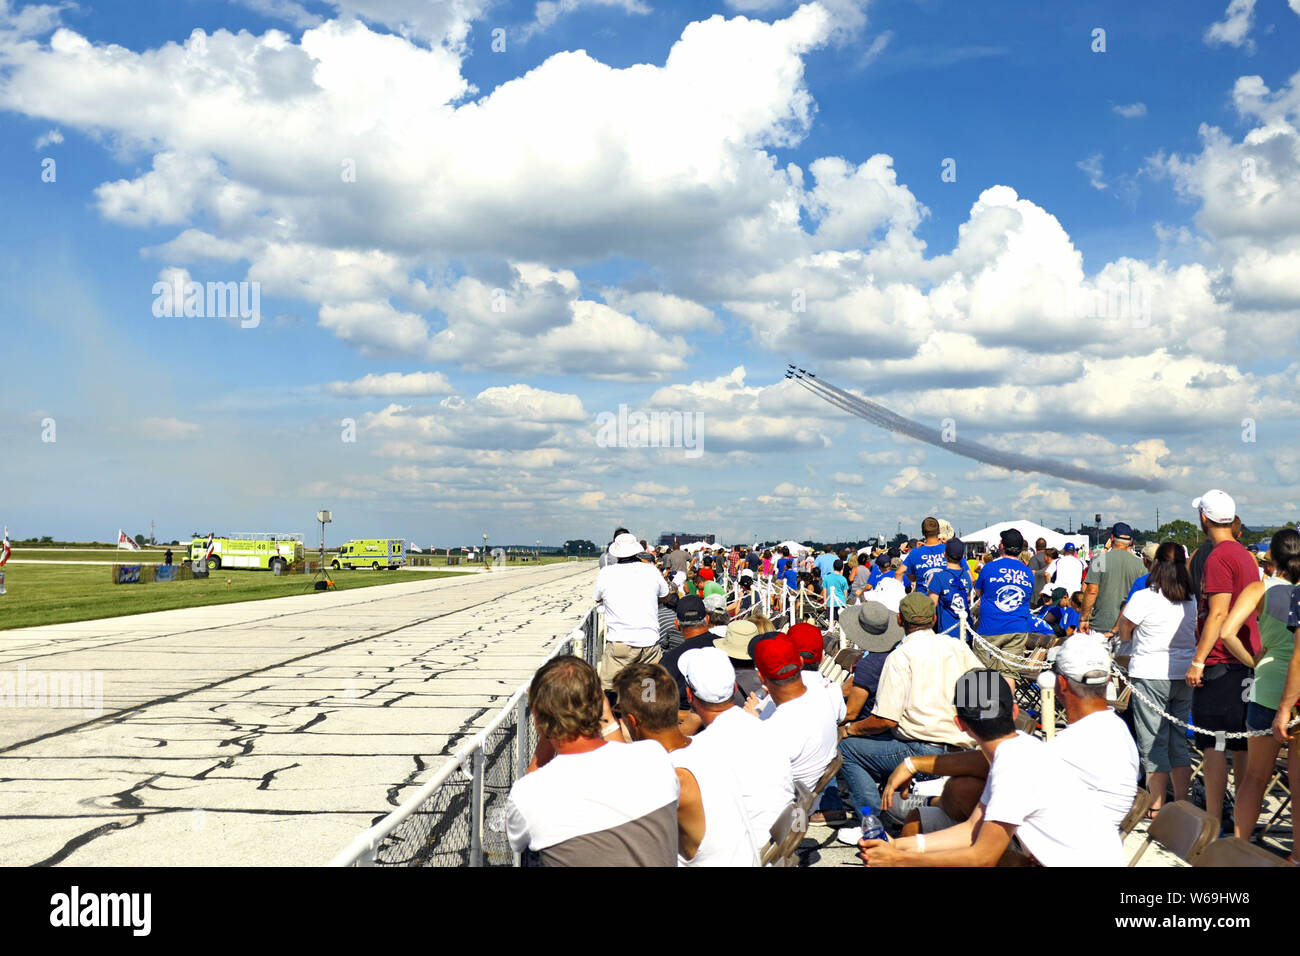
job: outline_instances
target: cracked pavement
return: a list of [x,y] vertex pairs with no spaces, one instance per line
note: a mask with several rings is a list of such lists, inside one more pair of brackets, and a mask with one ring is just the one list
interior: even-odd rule
[[0,635],[0,671],[12,676],[59,673],[102,674],[103,712],[95,716],[79,707],[6,707],[0,734],[0,865],[324,865],[358,833],[399,804],[495,713],[588,609],[595,566],[587,562],[512,569],[503,572],[7,631]]

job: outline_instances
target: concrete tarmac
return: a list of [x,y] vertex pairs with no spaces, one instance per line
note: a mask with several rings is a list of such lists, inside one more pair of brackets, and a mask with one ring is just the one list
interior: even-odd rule
[[588,562],[521,567],[455,579],[440,579],[0,632],[0,865],[322,865],[419,786],[528,679],[557,641],[577,627],[590,602],[595,566]]

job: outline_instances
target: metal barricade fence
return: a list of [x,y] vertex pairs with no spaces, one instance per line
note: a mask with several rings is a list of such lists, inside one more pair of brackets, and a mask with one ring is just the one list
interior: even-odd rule
[[[511,851],[506,834],[506,803],[511,785],[525,774],[538,742],[528,706],[528,684],[520,685],[490,723],[460,748],[439,771],[400,806],[352,840],[328,865],[336,867],[359,866],[507,867],[520,865],[519,856]],[[604,648],[604,612],[599,606],[588,611],[579,628],[557,644],[548,658],[577,653],[588,663],[597,668]]]

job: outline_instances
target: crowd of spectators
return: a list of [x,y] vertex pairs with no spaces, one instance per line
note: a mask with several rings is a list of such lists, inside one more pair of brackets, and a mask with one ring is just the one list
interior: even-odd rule
[[[777,818],[837,770],[810,822],[836,827],[866,865],[1123,865],[1119,828],[1142,782],[1153,794],[1152,816],[1169,800],[1189,799],[1194,743],[1204,767],[1204,805],[1228,833],[1250,840],[1300,692],[1300,657],[1293,652],[1300,625],[1300,532],[1279,530],[1260,561],[1239,542],[1242,525],[1232,497],[1216,489],[1193,502],[1206,540],[1192,555],[1174,541],[1150,542],[1138,552],[1130,525],[1115,523],[1105,547],[1081,558],[1072,543],[1056,550],[1009,527],[996,546],[976,555],[941,519],[926,517],[918,540],[899,547],[793,553],[791,548],[654,549],[618,528],[597,573],[594,596],[606,615],[604,654],[596,670],[573,656],[551,660],[536,673],[529,699],[540,742],[530,771],[511,791],[507,819],[511,844],[550,865],[757,866]],[[1051,672],[1067,724],[1047,742],[1018,729],[1017,682],[1045,667]],[[821,675],[824,653],[854,647],[856,660],[841,684]],[[892,839],[875,839],[861,824],[878,814]],[[796,593],[820,598],[821,618],[789,599]],[[1230,767],[1234,798],[1225,810]],[[1204,731],[1189,741],[1188,723]]]

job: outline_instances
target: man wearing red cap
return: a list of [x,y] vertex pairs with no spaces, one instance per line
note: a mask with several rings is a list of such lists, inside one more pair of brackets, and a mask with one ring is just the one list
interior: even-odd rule
[[753,657],[764,687],[776,703],[776,711],[765,723],[771,737],[789,758],[794,779],[813,789],[836,754],[838,738],[837,720],[825,694],[809,690],[802,678],[802,662],[798,649],[788,637],[779,635],[755,644]]
[[825,646],[825,638],[821,630],[816,625],[806,622],[801,622],[789,628],[787,636],[795,646],[800,655],[802,667],[802,679],[809,689],[826,694],[837,723],[844,718],[846,707],[844,693],[841,686],[834,684],[821,675],[819,669],[823,658]]

